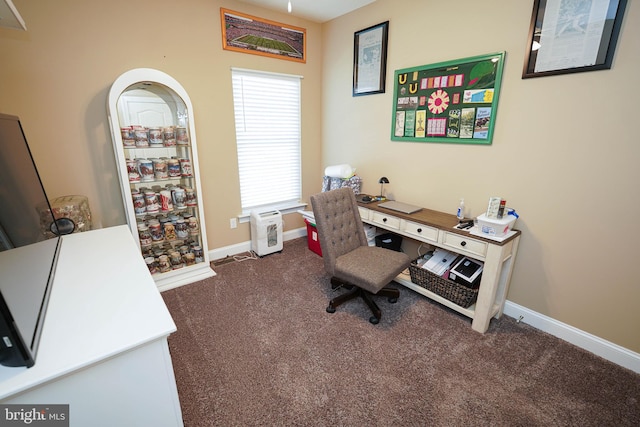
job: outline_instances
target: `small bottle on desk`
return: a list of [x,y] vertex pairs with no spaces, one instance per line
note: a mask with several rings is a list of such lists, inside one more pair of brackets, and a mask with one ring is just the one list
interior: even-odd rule
[[499,209],[498,207],[497,219],[502,219],[504,215],[504,213],[506,206],[506,199],[505,201],[504,199],[500,201]]
[[457,210],[457,218],[460,220],[464,219],[464,208],[465,210],[464,198],[460,199],[460,203]]

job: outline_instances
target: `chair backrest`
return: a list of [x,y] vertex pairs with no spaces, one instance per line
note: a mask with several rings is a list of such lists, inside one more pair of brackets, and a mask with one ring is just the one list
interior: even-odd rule
[[353,190],[347,187],[312,195],[310,199],[319,239],[326,271],[333,276],[335,263],[338,257],[355,249],[360,246],[367,246],[367,240]]

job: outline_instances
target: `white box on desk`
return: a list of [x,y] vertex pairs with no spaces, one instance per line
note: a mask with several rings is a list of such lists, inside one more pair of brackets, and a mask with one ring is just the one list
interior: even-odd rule
[[507,234],[512,228],[517,218],[512,215],[506,215],[500,219],[487,218],[486,214],[482,214],[477,217],[478,225],[478,229],[480,233],[488,236],[501,237]]

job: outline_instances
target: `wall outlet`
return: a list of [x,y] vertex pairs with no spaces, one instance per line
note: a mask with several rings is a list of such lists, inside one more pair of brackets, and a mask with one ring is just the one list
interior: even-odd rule
[[230,221],[230,228],[233,229],[237,228],[237,219],[235,218],[231,218]]

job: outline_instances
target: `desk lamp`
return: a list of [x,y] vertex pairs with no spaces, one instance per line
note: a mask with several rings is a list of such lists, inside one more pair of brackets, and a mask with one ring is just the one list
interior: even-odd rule
[[389,182],[388,178],[383,176],[379,180],[380,185],[381,183],[381,189],[379,197],[378,195],[379,200],[385,199],[384,198],[383,187],[386,182],[388,184]]

